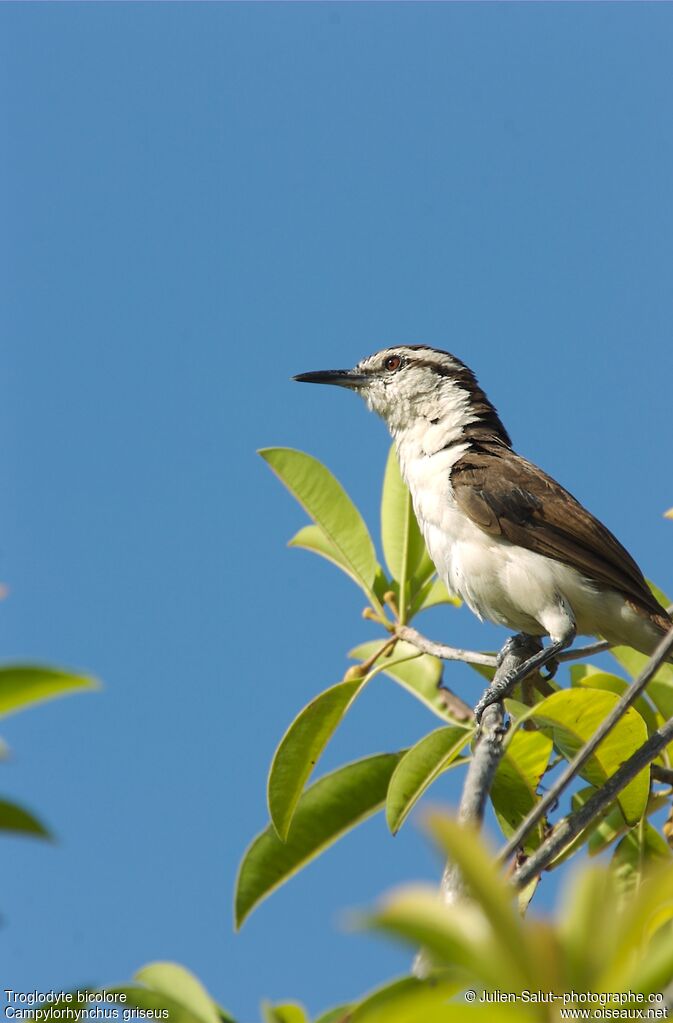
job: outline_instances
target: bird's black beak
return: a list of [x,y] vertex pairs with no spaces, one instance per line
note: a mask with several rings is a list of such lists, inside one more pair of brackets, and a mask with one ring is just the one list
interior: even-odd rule
[[327,370],[323,371],[317,371],[300,374],[293,377],[295,381],[302,382],[324,384],[330,384],[350,388],[357,388],[365,383],[368,379],[366,375],[352,370]]

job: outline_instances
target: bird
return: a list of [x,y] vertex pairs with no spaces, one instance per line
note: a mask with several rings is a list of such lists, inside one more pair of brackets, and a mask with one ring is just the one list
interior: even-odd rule
[[500,699],[532,672],[545,667],[553,673],[558,655],[580,635],[594,636],[650,655],[673,625],[670,617],[651,592],[637,563],[612,533],[569,492],[543,470],[517,453],[496,409],[480,385],[473,371],[454,354],[419,343],[386,348],[363,359],[352,369],[313,371],[293,377],[299,382],[342,386],[357,393],[385,422],[395,442],[401,473],[410,491],[414,512],[438,576],[478,617],[537,640],[539,649],[487,691],[474,709],[478,722],[487,706]]

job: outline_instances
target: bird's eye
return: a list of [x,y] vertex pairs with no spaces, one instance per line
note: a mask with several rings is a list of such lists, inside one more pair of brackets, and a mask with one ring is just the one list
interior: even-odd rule
[[391,355],[385,359],[384,365],[386,369],[390,372],[394,372],[399,369],[402,363],[402,358],[398,355]]

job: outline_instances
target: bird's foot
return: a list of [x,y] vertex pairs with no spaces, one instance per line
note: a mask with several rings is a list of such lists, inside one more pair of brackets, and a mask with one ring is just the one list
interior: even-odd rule
[[512,653],[515,648],[522,642],[523,636],[522,634],[517,634],[509,637],[505,642],[503,646],[498,653],[496,657],[496,662],[497,668],[501,666],[506,656]]
[[501,701],[504,697],[508,695],[519,680],[519,671],[514,669],[508,672],[500,679],[496,682],[492,683],[486,690],[474,708],[475,719],[477,724],[481,724],[481,719],[486,708],[497,702]]
[[506,698],[517,684],[521,682],[533,671],[552,661],[554,657],[567,643],[566,639],[545,650],[538,638],[519,633],[507,640],[497,658],[498,672],[507,657],[516,652],[520,657],[529,655],[522,663],[506,672],[499,679],[497,672],[494,680],[485,692],[475,707],[474,713],[478,726],[487,707]]

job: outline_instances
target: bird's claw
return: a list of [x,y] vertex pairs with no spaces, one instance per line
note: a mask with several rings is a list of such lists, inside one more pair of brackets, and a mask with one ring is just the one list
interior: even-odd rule
[[546,681],[553,679],[560,665],[559,659],[553,657],[544,667],[544,672],[542,669],[540,672],[541,677]]
[[510,654],[512,650],[521,639],[520,635],[511,635],[507,640],[496,656],[496,663],[497,667],[501,666],[506,656]]
[[509,672],[501,679],[491,685],[484,693],[476,705],[474,709],[475,718],[477,725],[480,725],[485,710],[491,705],[504,699],[509,693],[518,680],[518,672],[514,670]]

